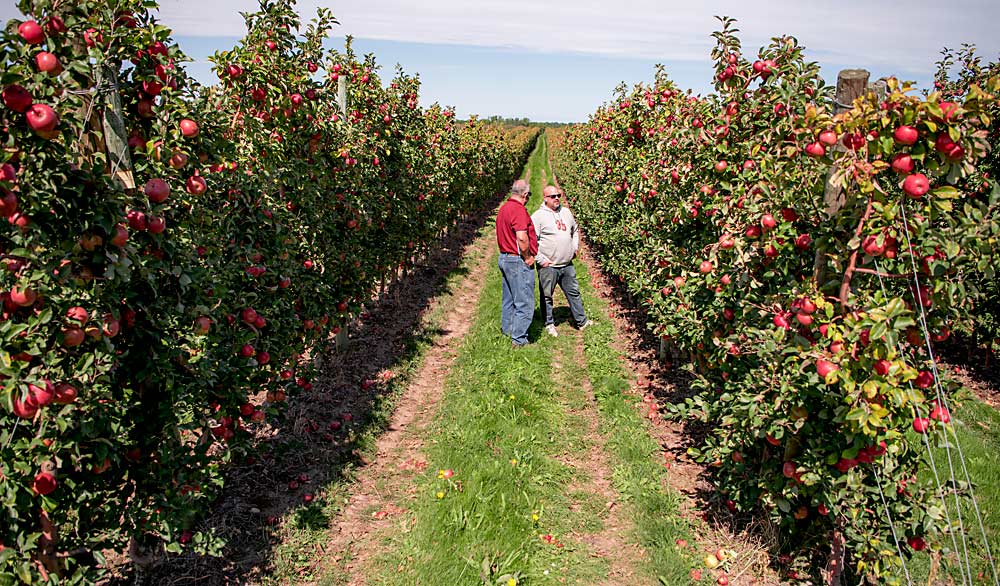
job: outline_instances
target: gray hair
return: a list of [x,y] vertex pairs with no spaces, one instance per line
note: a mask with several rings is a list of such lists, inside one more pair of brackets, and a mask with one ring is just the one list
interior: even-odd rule
[[511,193],[517,195],[523,195],[527,193],[530,189],[528,182],[522,179],[517,179],[513,184],[511,189]]

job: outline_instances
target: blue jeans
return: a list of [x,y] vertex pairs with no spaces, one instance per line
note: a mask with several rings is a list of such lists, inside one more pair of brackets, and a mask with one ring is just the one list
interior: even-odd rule
[[538,267],[539,287],[542,306],[546,325],[554,324],[553,315],[553,294],[557,283],[561,288],[568,302],[575,324],[579,327],[587,321],[582,302],[574,265],[572,263],[563,267]]
[[528,343],[527,332],[532,320],[534,307],[534,284],[535,276],[534,271],[517,255],[501,253],[498,262],[502,280],[501,330],[510,337],[514,344],[522,345]]

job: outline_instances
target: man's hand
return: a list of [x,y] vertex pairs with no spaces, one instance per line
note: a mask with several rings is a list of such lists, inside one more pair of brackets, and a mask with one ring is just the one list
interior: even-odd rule
[[544,268],[550,267],[549,266],[553,263],[550,261],[546,261],[539,263],[540,266]]
[[525,264],[529,267],[533,266],[535,261],[535,257],[530,255],[524,259]]

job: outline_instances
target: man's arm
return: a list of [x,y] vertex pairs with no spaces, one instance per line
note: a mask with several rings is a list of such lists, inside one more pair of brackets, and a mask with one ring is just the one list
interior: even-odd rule
[[531,254],[530,249],[530,245],[527,231],[516,231],[515,234],[519,252],[519,254],[526,264],[530,267],[534,264],[534,258]]

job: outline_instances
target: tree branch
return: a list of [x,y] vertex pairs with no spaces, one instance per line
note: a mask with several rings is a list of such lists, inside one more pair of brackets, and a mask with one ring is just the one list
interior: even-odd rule
[[885,278],[899,278],[908,279],[913,277],[913,273],[898,274],[892,273],[886,273],[877,271],[872,269],[862,268],[855,268],[854,272],[857,273],[868,274],[877,276]]
[[[849,264],[844,274],[840,290],[839,300],[841,305],[842,311],[846,312],[851,280],[856,269],[857,258],[860,251],[860,246],[852,252],[849,260]],[[872,200],[870,196],[867,201],[866,209],[860,220],[855,232],[855,238],[859,238],[863,230],[865,222],[870,216],[873,210]]]

